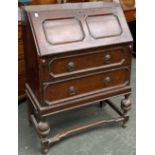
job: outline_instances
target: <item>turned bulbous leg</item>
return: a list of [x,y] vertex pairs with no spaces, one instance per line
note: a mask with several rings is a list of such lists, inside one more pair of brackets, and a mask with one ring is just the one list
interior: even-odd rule
[[38,127],[38,131],[41,138],[41,145],[43,154],[46,154],[48,152],[49,142],[47,137],[50,132],[50,128],[48,123],[46,122],[39,122]]
[[121,102],[121,109],[123,110],[123,114],[125,119],[124,119],[122,127],[126,128],[127,127],[127,123],[129,119],[128,111],[131,109],[131,105],[132,105],[130,100],[129,97],[131,95],[125,95],[125,100],[124,98]]

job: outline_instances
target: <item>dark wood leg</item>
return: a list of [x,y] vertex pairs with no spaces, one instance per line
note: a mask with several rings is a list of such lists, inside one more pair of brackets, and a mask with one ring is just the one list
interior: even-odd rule
[[50,133],[50,129],[49,125],[45,120],[41,120],[38,124],[38,133],[41,139],[41,145],[43,154],[46,154],[48,152],[49,146],[48,134]]
[[104,101],[100,101],[99,104],[100,108],[102,108],[106,106],[106,103]]
[[129,121],[129,117],[128,112],[131,108],[131,102],[129,98],[130,95],[125,95],[125,100],[124,98],[121,102],[121,109],[123,110],[123,114],[124,118],[125,118],[123,122],[122,127],[125,128],[127,127],[127,122]]

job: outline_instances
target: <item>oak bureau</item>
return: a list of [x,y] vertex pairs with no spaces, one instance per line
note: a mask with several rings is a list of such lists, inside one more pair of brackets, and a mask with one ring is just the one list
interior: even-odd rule
[[[25,20],[24,33],[24,48],[26,71],[26,91],[28,102],[29,118],[29,122],[33,123],[40,138],[43,153],[47,153],[50,145],[66,137],[98,125],[115,122],[122,122],[123,127],[126,127],[126,124],[129,119],[128,111],[131,109],[131,103],[128,96],[131,94],[130,80],[131,66],[132,40],[133,41],[125,18],[121,7],[118,1],[116,0],[112,3],[100,2],[95,2],[71,4],[71,3],[51,5],[25,6],[24,9]],[[101,104],[105,103],[111,107],[114,111],[120,115],[116,118],[113,118],[109,120],[101,120],[88,123],[76,128],[72,128],[57,135],[52,137],[48,137],[50,130],[49,122],[47,120],[48,117],[61,112],[86,106],[98,102]],[[121,102],[121,110],[113,103],[109,99],[123,94],[124,98]]]

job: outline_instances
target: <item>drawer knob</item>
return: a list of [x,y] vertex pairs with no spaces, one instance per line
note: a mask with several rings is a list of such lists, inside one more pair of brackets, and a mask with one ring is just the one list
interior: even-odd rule
[[75,87],[74,86],[70,86],[69,89],[69,95],[75,95],[76,94]]
[[109,76],[105,78],[104,81],[105,84],[109,84],[111,81],[111,76],[110,78]]
[[106,63],[110,63],[111,59],[111,55],[110,54],[106,54],[104,58],[104,59]]
[[75,70],[75,66],[74,62],[69,62],[68,65],[68,71],[70,72]]

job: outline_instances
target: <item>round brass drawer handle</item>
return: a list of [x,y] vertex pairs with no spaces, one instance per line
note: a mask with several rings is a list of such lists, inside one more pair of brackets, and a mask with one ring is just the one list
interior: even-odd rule
[[110,54],[106,54],[104,58],[105,62],[106,63],[110,63],[111,61],[111,55]]
[[75,70],[75,66],[74,62],[69,62],[68,65],[68,71],[71,72]]
[[104,83],[107,84],[111,83],[112,79],[111,81],[111,77],[107,76],[106,78],[105,76]]
[[70,86],[69,89],[69,95],[75,95],[76,93],[75,87],[74,86]]

